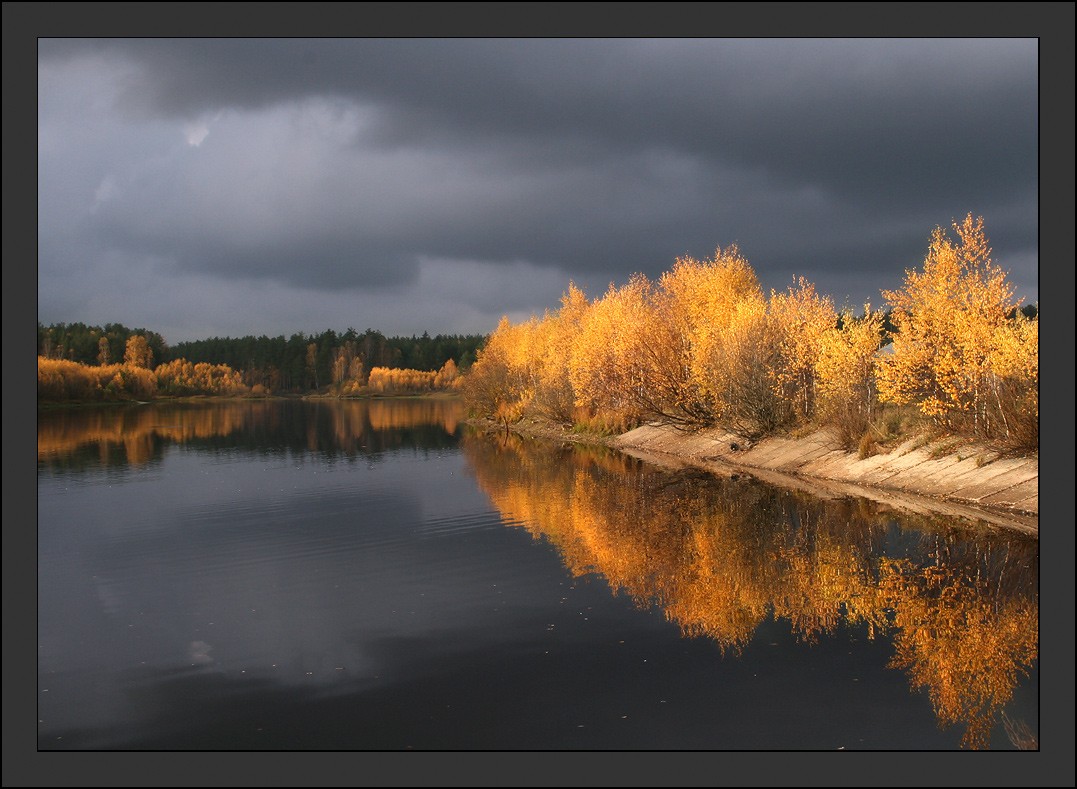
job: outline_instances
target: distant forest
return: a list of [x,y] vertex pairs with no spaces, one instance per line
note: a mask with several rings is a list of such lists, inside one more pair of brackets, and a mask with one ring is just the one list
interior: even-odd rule
[[308,392],[356,378],[365,380],[374,367],[435,372],[451,359],[460,371],[466,371],[475,360],[486,339],[486,335],[428,335],[405,337],[387,337],[371,328],[361,333],[351,328],[342,333],[327,329],[319,335],[294,334],[289,337],[247,336],[238,338],[218,337],[169,345],[159,333],[116,323],[94,326],[81,323],[62,323],[43,325],[38,323],[38,355],[47,359],[67,360],[87,365],[104,365],[123,362],[128,339],[137,335],[145,336],[155,366],[183,359],[196,364],[225,365],[238,372],[247,387],[261,386],[272,392]]

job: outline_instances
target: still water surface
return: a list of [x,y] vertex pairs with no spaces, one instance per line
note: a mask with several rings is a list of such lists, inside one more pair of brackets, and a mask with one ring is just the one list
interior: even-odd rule
[[619,454],[475,434],[462,424],[461,404],[446,399],[365,402],[215,402],[53,412],[39,414],[38,741],[41,749],[708,749],[903,749],[1012,748],[1038,731],[1038,543],[1026,536],[889,513],[864,500],[822,501],[754,481],[659,469]]

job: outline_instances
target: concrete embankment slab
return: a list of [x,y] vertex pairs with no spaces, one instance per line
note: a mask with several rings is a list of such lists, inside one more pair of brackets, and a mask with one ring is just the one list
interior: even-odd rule
[[[689,433],[661,425],[647,425],[616,438],[613,445],[623,449],[670,455],[711,469],[718,462],[749,470],[758,478],[783,478],[788,485],[791,475],[801,481],[797,487],[807,486],[832,495],[864,495],[915,511],[940,511],[939,499],[949,500],[949,511],[969,518],[976,512],[992,522],[1008,521],[1003,509],[1014,513],[1011,524],[1028,531],[1036,531],[1038,508],[1038,457],[1000,458],[994,450],[970,442],[945,439],[930,444],[915,436],[887,453],[863,458],[842,448],[832,435],[823,430],[799,438],[773,437],[753,445],[728,431],[714,430]],[[981,511],[974,505],[987,505],[992,512]]]
[[1030,480],[1038,480],[1038,461],[1026,459],[1010,459],[997,461],[982,468],[983,476],[976,475],[953,490],[952,495],[964,498],[977,499],[994,492],[1000,491]]

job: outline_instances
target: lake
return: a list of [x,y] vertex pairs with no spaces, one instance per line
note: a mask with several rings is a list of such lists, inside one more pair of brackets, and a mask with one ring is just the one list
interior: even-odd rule
[[897,514],[861,498],[822,500],[753,480],[655,467],[615,452],[483,434],[466,425],[461,403],[444,398],[365,401],[229,401],[55,410],[38,414],[38,745],[39,749],[271,750],[919,750],[1026,747],[1038,733],[1038,540],[976,524]]

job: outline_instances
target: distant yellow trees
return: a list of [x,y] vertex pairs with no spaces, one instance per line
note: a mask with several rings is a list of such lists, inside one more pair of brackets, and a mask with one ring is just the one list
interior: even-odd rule
[[365,390],[359,385],[356,378],[351,380],[357,384],[350,390],[345,390],[345,394],[366,392],[382,394],[391,393],[425,392],[452,388],[455,384],[458,374],[456,363],[449,359],[438,372],[380,367],[375,367],[370,370]]
[[941,426],[1030,448],[1038,446],[1038,322],[1019,313],[1004,272],[993,263],[981,220],[969,217],[954,226],[956,242],[939,228],[933,233],[922,271],[907,271],[904,289],[884,292],[895,328],[892,353],[881,353],[885,312],[865,306],[862,316],[836,310],[832,301],[801,276],[786,292],[765,294],[751,266],[735,246],[717,250],[711,260],[680,259],[654,283],[640,273],[591,301],[571,282],[558,310],[516,325],[503,317],[468,375],[463,390],[474,412],[511,423],[530,411],[559,420],[618,430],[651,419],[690,428],[718,424],[755,436],[798,423],[833,424],[850,444],[868,432],[881,403],[911,404]]
[[206,394],[221,395],[230,395],[246,393],[248,389],[244,384],[240,373],[225,365],[213,365],[206,363],[193,363],[184,359],[180,359],[158,366],[154,371],[157,381],[158,390],[163,394],[174,395]]
[[109,342],[107,337],[100,337],[98,341],[98,361],[101,366],[108,366],[111,362],[111,351]]
[[227,395],[246,394],[249,390],[238,372],[225,365],[195,364],[181,358],[151,369],[153,353],[144,336],[134,335],[128,339],[123,364],[109,364],[108,344],[102,339],[100,346],[99,365],[89,365],[67,360],[38,357],[38,400],[60,402],[71,401],[148,400],[158,395],[190,395],[194,394]]
[[124,358],[124,364],[130,367],[152,368],[153,358],[153,353],[144,335],[133,335],[127,340]]
[[[185,359],[177,359],[152,369],[132,363],[92,365],[38,356],[38,399],[47,402],[145,400],[158,396],[214,395],[223,396],[266,394],[266,388],[260,384],[250,387],[244,384],[242,374],[227,365],[191,362]],[[345,367],[353,374],[337,383],[340,395],[415,393],[454,389],[462,378],[454,361],[450,359],[436,372],[375,367],[365,381],[356,374],[356,361],[352,358]],[[128,353],[143,362],[147,357]]]
[[152,371],[143,367],[120,364],[93,366],[66,360],[50,359],[38,356],[38,400],[62,402],[74,400],[83,401],[108,400],[148,400],[157,393],[157,379]]

